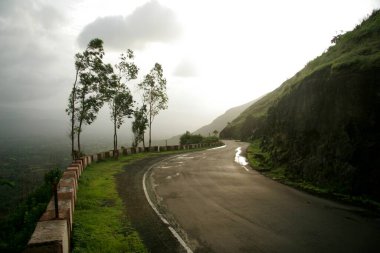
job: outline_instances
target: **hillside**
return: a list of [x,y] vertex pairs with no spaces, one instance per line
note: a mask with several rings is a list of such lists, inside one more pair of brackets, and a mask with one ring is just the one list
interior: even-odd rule
[[221,132],[221,136],[225,138],[252,139],[261,139],[261,149],[267,152],[269,156],[268,163],[270,168],[283,167],[287,176],[296,180],[305,180],[319,186],[328,188],[338,192],[360,195],[366,195],[380,200],[380,187],[378,183],[380,179],[380,125],[379,121],[380,115],[380,11],[374,11],[371,15],[353,30],[335,38],[336,43],[320,56],[310,62],[293,77],[286,81],[278,88],[255,103],[246,110]]
[[217,130],[219,132],[223,130],[227,125],[228,123],[232,121],[251,105],[257,100],[253,100],[245,104],[238,106],[232,108],[226,111],[226,112],[215,119],[209,124],[202,127],[195,131],[194,130],[194,134],[200,134],[203,136],[208,136],[208,135],[213,133],[214,130]]
[[[258,100],[256,99],[254,100],[239,106],[234,107],[228,110],[223,114],[219,116],[215,119],[209,124],[202,127],[193,132],[193,134],[200,134],[203,136],[207,136],[211,134],[212,135],[215,129],[219,132],[220,132],[226,127],[229,122],[231,122],[245,110],[256,101]],[[168,143],[171,144],[178,144],[181,135],[176,135],[178,136],[173,136],[172,138],[168,139]],[[162,143],[166,143],[163,141],[159,142]],[[165,144],[160,144],[163,145]]]

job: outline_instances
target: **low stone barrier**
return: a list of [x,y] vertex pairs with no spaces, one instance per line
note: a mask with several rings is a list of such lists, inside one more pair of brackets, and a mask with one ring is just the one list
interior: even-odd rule
[[77,167],[79,170],[80,175],[82,172],[83,172],[84,168],[81,162],[77,161],[79,162],[72,162],[70,165],[70,167]]
[[83,172],[84,165],[85,167],[86,160],[83,156],[81,159],[78,159],[72,162],[72,165],[79,165],[79,166]]
[[68,171],[70,171],[75,173],[75,176],[78,181],[80,175],[80,171],[78,167],[69,167],[65,170]]
[[58,189],[58,200],[69,200],[71,204],[71,208],[74,213],[75,208],[75,204],[76,200],[74,196],[74,194],[72,190],[66,187],[65,187]]
[[64,171],[62,175],[61,180],[64,179],[68,179],[73,181],[74,183],[75,188],[77,191],[78,187],[78,181],[76,176],[76,172],[72,171],[71,171],[65,170],[67,171]]
[[67,220],[54,219],[56,220],[41,221],[37,223],[35,230],[28,244],[28,246],[24,252],[27,253],[51,253],[49,252],[65,253],[69,252],[69,238]]
[[[70,200],[66,199],[62,200],[58,200],[58,209],[59,210],[58,215],[58,219],[63,219],[67,221],[68,225],[68,234],[71,235],[73,220],[73,213],[72,204]],[[55,209],[54,198],[52,198],[49,203],[46,209],[46,210],[41,217],[39,221],[47,221],[56,219],[55,214]]]
[[61,178],[58,184],[58,187],[59,189],[63,187],[67,187],[71,189],[73,189],[75,201],[77,199],[76,195],[77,191],[77,187],[73,178]]

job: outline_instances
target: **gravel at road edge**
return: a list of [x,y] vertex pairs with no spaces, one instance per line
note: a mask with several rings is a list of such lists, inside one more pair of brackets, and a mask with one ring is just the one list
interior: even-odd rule
[[133,225],[140,235],[149,252],[161,252],[165,253],[176,252],[185,252],[181,245],[169,230],[167,225],[164,224],[153,210],[146,199],[145,196],[142,184],[144,173],[154,164],[169,157],[171,155],[162,155],[164,156],[146,158],[127,165],[124,167],[124,171],[116,176],[117,190],[126,207],[128,217]]

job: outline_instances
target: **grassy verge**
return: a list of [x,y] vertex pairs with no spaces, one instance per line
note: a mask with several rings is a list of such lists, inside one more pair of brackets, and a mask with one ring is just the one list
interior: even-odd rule
[[86,168],[79,181],[78,197],[73,220],[73,226],[72,244],[74,253],[93,252],[148,252],[142,241],[137,231],[133,227],[127,217],[128,207],[126,208],[117,192],[115,176],[123,171],[124,166],[141,159],[163,155],[197,151],[205,149],[194,149],[183,151],[173,151],[157,153],[142,153],[120,157],[119,160],[110,159],[92,164]]
[[250,166],[256,170],[261,172],[269,170],[267,168],[266,162],[269,158],[269,155],[261,150],[260,147],[260,139],[259,141],[258,139],[253,141],[249,147],[247,148],[246,155]]
[[74,215],[73,242],[73,252],[147,252],[137,232],[131,225],[126,216],[126,211],[116,189],[115,174],[122,172],[122,167],[129,163],[150,156],[155,155],[150,153],[143,153],[129,156],[124,156],[117,160],[110,159],[93,164],[87,167],[85,171],[82,175],[79,182],[78,198]]
[[290,178],[286,175],[286,171],[284,167],[275,167],[270,165],[270,160],[269,155],[261,150],[260,145],[260,140],[255,140],[250,145],[247,150],[247,158],[249,163],[252,168],[258,171],[264,175],[272,179],[284,184],[315,195],[339,201],[345,203],[364,207],[380,212],[380,203],[377,202],[365,196],[353,196],[345,194],[335,192],[330,189],[317,186],[309,182],[302,180],[297,180]]

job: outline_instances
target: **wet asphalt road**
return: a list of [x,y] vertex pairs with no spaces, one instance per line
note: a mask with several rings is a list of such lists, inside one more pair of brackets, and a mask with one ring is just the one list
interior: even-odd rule
[[199,252],[380,252],[380,218],[363,216],[360,209],[339,204],[331,201],[318,198],[283,185],[265,177],[253,170],[248,171],[240,165],[234,162],[235,150],[239,147],[246,148],[248,144],[231,141],[226,141],[227,147],[220,149],[210,150],[181,155],[156,164],[149,175],[153,194],[156,198],[156,203],[161,211],[194,251]]

